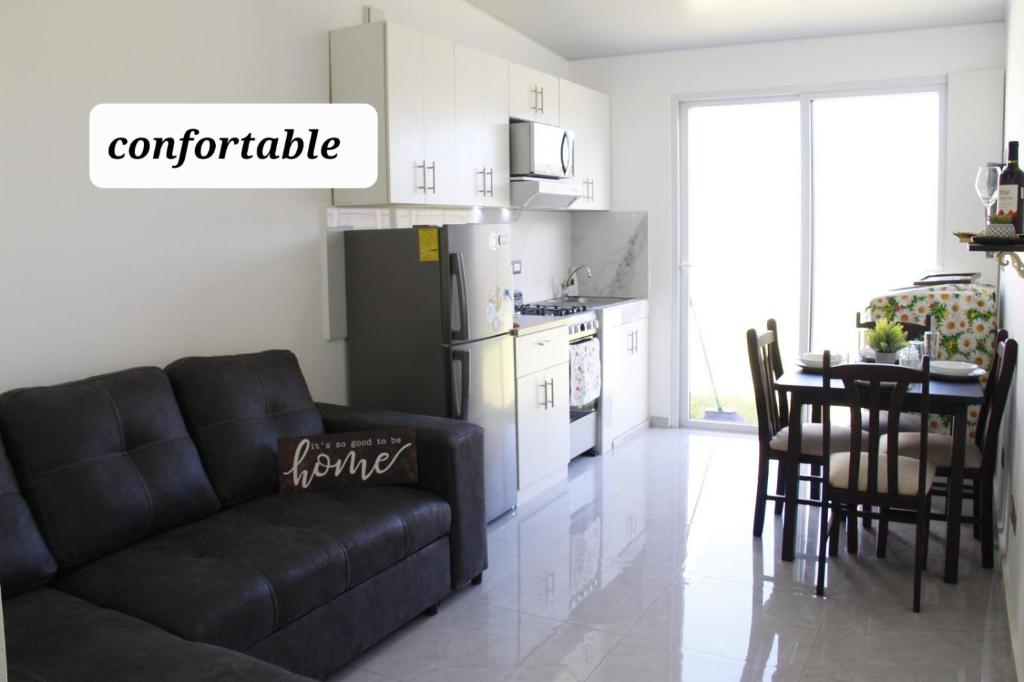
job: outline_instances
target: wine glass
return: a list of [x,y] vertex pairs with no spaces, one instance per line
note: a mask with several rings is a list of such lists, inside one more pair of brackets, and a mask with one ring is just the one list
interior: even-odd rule
[[979,198],[984,205],[986,210],[986,218],[990,213],[992,205],[995,203],[998,192],[999,182],[999,178],[1001,171],[999,166],[988,164],[978,168],[975,183],[975,189]]

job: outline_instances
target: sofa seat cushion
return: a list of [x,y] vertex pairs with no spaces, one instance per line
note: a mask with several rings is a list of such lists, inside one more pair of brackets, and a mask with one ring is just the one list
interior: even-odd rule
[[164,530],[213,514],[219,505],[183,419],[167,377],[158,367],[131,369],[56,386],[12,390],[0,397],[0,425],[7,450],[21,487],[46,542],[61,567],[74,566],[129,545]]
[[290,351],[271,350],[252,354],[214,357],[190,357],[175,361],[166,368],[185,419],[216,492],[223,504],[232,505],[263,495],[274,494],[278,489],[277,438],[323,434],[323,423],[295,357]]
[[[822,424],[814,423],[802,423],[801,428],[801,453],[807,455],[822,456],[824,437]],[[851,428],[833,425],[830,428],[830,453],[841,451],[848,451],[851,447],[850,441],[851,435]],[[789,427],[784,427],[770,441],[770,449],[778,451],[787,451],[789,444]],[[862,441],[866,445],[868,438],[868,434],[863,432]]]
[[77,569],[58,579],[56,586],[95,603],[129,613],[189,639],[243,650],[448,533],[452,517],[448,503],[429,493],[402,487],[386,487],[330,492],[281,493],[252,500],[198,522],[172,530]]
[[[929,433],[927,440],[927,454],[929,461],[939,467],[948,468],[952,466],[953,443],[953,435]],[[919,433],[899,433],[897,442],[898,454],[902,457],[920,458],[921,438]],[[964,465],[966,469],[978,469],[982,468],[984,458],[980,449],[974,441],[968,439],[965,443],[965,456]],[[880,440],[880,452],[885,453],[888,449],[887,437]]]
[[280,668],[236,652],[213,646],[185,641],[152,625],[119,612],[102,608],[53,589],[41,588],[4,601],[3,608],[7,643],[8,673],[11,682],[29,682],[132,681],[165,682],[180,681],[291,682],[305,679]]
[[43,540],[35,523],[28,505],[21,494],[11,466],[0,442],[0,588],[5,597],[12,597],[17,594],[42,585],[49,581],[57,569],[57,564]]

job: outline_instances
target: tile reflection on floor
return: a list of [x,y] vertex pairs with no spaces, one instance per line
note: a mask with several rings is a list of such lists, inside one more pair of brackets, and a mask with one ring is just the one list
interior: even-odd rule
[[419,617],[332,677],[334,682],[533,680],[1015,680],[1000,572],[981,568],[979,548],[965,525],[958,586],[940,581],[945,529],[933,523],[928,570],[923,581],[921,615],[911,612],[913,528],[893,524],[887,560],[874,558],[874,531],[865,531],[859,557],[844,553],[830,562],[826,599],[814,597],[818,511],[800,508],[796,562],[780,562],[781,518],[770,515],[761,540],[751,536],[757,445],[753,437],[686,430],[647,430],[609,455],[574,460],[567,481],[489,526],[489,567],[482,585],[464,590],[443,602],[437,617]]

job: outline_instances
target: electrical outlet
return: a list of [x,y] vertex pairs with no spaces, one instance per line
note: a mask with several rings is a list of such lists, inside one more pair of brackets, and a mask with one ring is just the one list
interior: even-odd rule
[[512,260],[512,270],[513,274],[521,274],[522,270],[522,262],[519,260]]
[[1011,492],[1010,499],[1010,520],[1013,533],[1015,536],[1017,533],[1017,517],[1016,513],[1015,498]]

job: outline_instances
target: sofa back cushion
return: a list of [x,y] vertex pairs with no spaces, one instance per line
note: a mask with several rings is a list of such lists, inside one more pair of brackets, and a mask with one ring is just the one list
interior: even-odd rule
[[20,491],[12,468],[0,442],[0,586],[4,599],[47,583],[56,571],[57,565],[41,536],[26,502]]
[[166,375],[159,368],[137,368],[56,386],[13,390],[0,397],[0,427],[23,491],[49,547],[62,567],[77,565],[128,545],[157,532],[202,518],[216,511],[219,505],[182,418]]
[[278,491],[277,438],[323,433],[323,423],[294,355],[290,351],[272,350],[253,354],[213,357],[193,357],[177,360],[166,368],[189,428],[217,494],[223,504],[230,505]]

